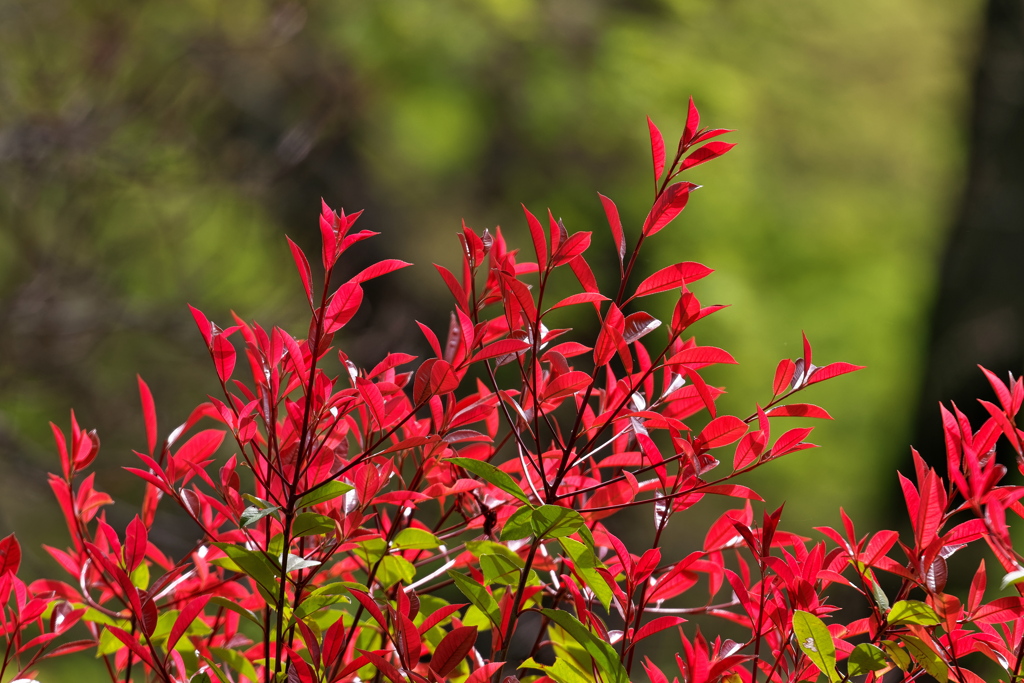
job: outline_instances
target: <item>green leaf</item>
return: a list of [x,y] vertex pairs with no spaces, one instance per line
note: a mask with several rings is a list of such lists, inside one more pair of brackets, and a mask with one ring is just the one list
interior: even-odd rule
[[247,493],[242,496],[255,506],[261,509],[268,508],[276,508],[273,504],[266,500]]
[[1024,569],[1006,574],[1001,581],[1000,590],[1004,589],[1008,586],[1017,584],[1024,580]]
[[[585,580],[586,587],[592,591],[605,609],[609,609],[613,596],[613,590],[601,574],[596,569],[604,566],[596,556],[592,548],[571,538],[564,537],[557,540],[567,554],[572,559],[577,571]],[[581,528],[589,533],[589,529],[585,526]]]
[[872,577],[870,580],[871,591],[877,605],[882,613],[885,614],[891,610],[888,598],[878,583]]
[[259,585],[272,594],[278,586],[278,569],[263,551],[249,550],[240,546],[219,542],[213,544],[227,554],[227,558],[219,558],[212,560],[212,563],[247,575],[254,579]]
[[401,581],[404,583],[412,583],[416,574],[416,568],[412,563],[402,557],[395,555],[389,555],[382,558],[379,565],[376,578],[383,588],[388,588]]
[[212,596],[209,602],[236,613],[254,623],[262,630],[263,626],[262,621],[257,617],[255,613],[245,608],[233,601],[221,596]]
[[292,536],[311,536],[331,533],[335,531],[336,525],[333,519],[325,515],[313,512],[302,512],[295,516],[292,527]]
[[580,513],[570,508],[552,505],[543,505],[532,512],[531,521],[534,532],[540,538],[558,538],[570,535],[586,524]]
[[439,547],[441,544],[440,540],[432,533],[424,529],[413,527],[407,527],[399,532],[395,537],[392,543],[393,548],[404,550],[413,549],[433,549]]
[[533,526],[531,521],[533,509],[529,507],[521,507],[506,520],[505,524],[500,533],[500,539],[503,541],[518,540],[530,537],[534,534]]
[[549,665],[538,662],[531,657],[519,664],[521,669],[536,669],[544,672],[544,674],[557,683],[594,683],[594,676],[588,672],[584,672],[580,665],[570,657],[556,657],[554,663]]
[[949,674],[948,666],[943,660],[929,645],[922,640],[913,636],[905,635],[901,637],[906,648],[912,655],[914,659],[925,671],[928,675],[942,683],[947,683]]
[[933,609],[923,602],[912,600],[901,600],[894,604],[887,617],[889,625],[912,624],[925,626],[941,624],[941,620]]
[[209,651],[221,658],[236,672],[252,681],[258,680],[255,669],[250,661],[240,652],[228,648],[218,647],[211,647]]
[[877,671],[888,667],[889,663],[882,649],[870,643],[861,643],[854,648],[849,657],[848,662],[848,674],[851,676],[865,675],[872,671]]
[[368,564],[374,564],[387,554],[387,545],[383,538],[373,538],[367,540],[358,542],[356,546],[356,554]]
[[469,599],[471,603],[484,613],[495,626],[500,627],[500,611],[497,603],[491,594],[487,592],[486,588],[467,575],[452,571],[447,572],[454,581],[458,589]]
[[353,490],[354,487],[346,483],[335,480],[331,480],[302,496],[297,503],[297,507],[306,507],[325,502],[343,495],[349,491]]
[[594,634],[571,614],[565,611],[544,608],[539,611],[566,631],[593,658],[595,666],[607,683],[629,683],[629,677],[620,660],[618,654],[610,644]]
[[521,573],[520,567],[516,563],[501,555],[493,554],[483,554],[478,557],[481,569],[488,584],[498,584],[504,586],[517,585],[520,579]]
[[904,671],[908,671],[913,665],[913,661],[910,655],[894,641],[890,640],[882,641],[882,646],[888,654],[890,658],[898,667]]
[[814,615],[803,611],[798,610],[793,613],[792,623],[799,647],[828,678],[830,682],[836,683],[841,678],[836,669],[836,651],[834,642],[830,633],[823,621]]
[[148,564],[144,562],[139,564],[137,568],[130,573],[130,582],[136,587],[144,590],[148,589],[150,578],[150,572]]
[[529,498],[511,476],[489,463],[470,458],[454,457],[447,460],[480,477],[486,481],[514,496],[525,504],[530,505]]
[[517,567],[523,567],[524,563],[517,553],[504,544],[488,540],[473,540],[466,543],[467,550],[474,556],[478,558],[484,554],[496,554],[502,556],[516,564]]
[[231,682],[220,669],[214,661],[208,657],[203,656],[204,661],[210,666],[210,670],[215,674],[217,678],[220,683],[231,683]]
[[279,510],[278,506],[273,506],[261,508],[254,505],[246,508],[240,516],[241,527],[246,527],[267,516]]

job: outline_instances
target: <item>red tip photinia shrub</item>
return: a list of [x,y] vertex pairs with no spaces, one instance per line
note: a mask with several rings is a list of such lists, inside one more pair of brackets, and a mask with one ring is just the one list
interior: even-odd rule
[[[361,306],[364,283],[410,264],[384,259],[336,286],[338,259],[373,232],[357,229],[358,213],[321,209],[322,254],[316,270],[296,243],[288,242],[312,318],[301,337],[236,318],[224,328],[191,309],[222,389],[162,439],[152,395],[139,379],[146,438],[132,471],[145,489],[141,508],[124,529],[109,524],[104,508],[113,502],[88,473],[100,441],[72,418],[69,433],[53,427],[62,469],[49,478],[71,535],[69,548],[47,548],[68,578],[19,581],[20,546],[12,535],[0,541],[0,591],[5,647],[1,677],[30,680],[41,659],[87,650],[101,658],[112,681],[346,683],[709,682],[885,680],[983,680],[964,666],[964,656],[977,652],[1008,680],[1018,680],[1024,655],[1024,564],[1012,544],[1006,517],[1024,514],[1019,487],[999,485],[1006,471],[994,453],[1004,438],[1022,459],[1022,433],[1014,423],[1024,397],[1022,380],[989,378],[999,403],[982,402],[992,417],[976,430],[957,409],[943,410],[949,463],[945,480],[918,457],[912,478],[900,477],[913,533],[902,540],[894,530],[859,536],[845,513],[841,530],[822,528],[817,543],[780,529],[781,509],[754,514],[758,494],[733,480],[775,459],[810,447],[808,427],[786,428],[788,418],[831,418],[825,410],[796,396],[815,384],[860,368],[844,362],[815,366],[806,336],[801,358],[782,360],[748,416],[719,414],[715,401],[724,390],[706,383],[703,369],[735,360],[725,349],[697,344],[690,327],[722,306],[704,305],[690,287],[713,271],[699,262],[672,263],[642,278],[636,271],[642,247],[682,211],[696,186],[679,175],[730,150],[732,144],[712,139],[730,131],[702,128],[692,101],[684,131],[671,157],[657,128],[650,123],[655,194],[647,218],[622,222],[613,200],[601,196],[619,266],[615,282],[600,283],[586,260],[592,235],[524,210],[532,249],[513,249],[502,233],[462,228],[459,272],[436,266],[455,302],[445,333],[418,325],[431,351],[427,359],[386,352],[373,367],[358,367],[334,342]],[[946,592],[947,558],[965,545],[987,543],[1016,595],[991,599],[982,562],[966,597]],[[731,497],[738,503],[710,525],[700,547],[663,548],[666,528],[707,495]],[[172,555],[155,544],[149,531],[167,508],[179,508],[198,529],[192,551]],[[639,505],[647,508],[654,541],[645,547],[609,532],[607,518]],[[675,641],[675,668],[668,672],[637,652],[642,642],[659,632]],[[553,322],[567,306],[597,317],[596,335],[582,336]],[[674,296],[673,313],[664,322],[642,309],[653,295]],[[686,622],[699,617],[705,630],[719,618],[733,637],[710,636]],[[860,609],[838,607],[834,594],[859,599]],[[579,291],[557,299],[568,280]]]

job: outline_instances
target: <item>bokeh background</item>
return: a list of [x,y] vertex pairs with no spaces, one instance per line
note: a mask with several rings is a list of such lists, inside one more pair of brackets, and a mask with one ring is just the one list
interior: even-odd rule
[[[529,244],[519,204],[561,215],[569,229],[595,231],[594,264],[614,264],[597,190],[614,198],[634,231],[649,207],[651,188],[646,115],[672,140],[681,130],[691,94],[708,124],[735,129],[731,154],[691,173],[704,186],[647,256],[646,271],[680,260],[698,260],[719,271],[695,288],[703,301],[733,305],[695,328],[699,342],[729,348],[741,363],[712,377],[730,390],[723,407],[747,414],[755,401],[768,401],[775,362],[799,355],[801,330],[813,341],[817,361],[849,361],[869,369],[808,392],[837,418],[814,434],[821,448],[790,456],[757,479],[774,506],[786,500],[790,528],[836,522],[841,504],[866,527],[879,526],[892,514],[896,467],[907,467],[910,442],[941,459],[941,442],[927,436],[937,399],[974,396],[975,362],[1020,371],[1021,288],[1013,254],[1019,244],[1022,75],[1020,1],[802,0],[1,0],[0,22],[0,527],[62,544],[44,472],[57,466],[47,423],[67,424],[69,409],[100,432],[106,487],[127,500],[138,494],[119,468],[144,441],[134,376],[140,372],[155,391],[162,429],[169,430],[214,388],[208,360],[185,303],[223,321],[233,309],[243,317],[302,330],[303,300],[283,235],[315,250],[319,199],[366,213],[360,224],[384,233],[350,260],[352,272],[385,255],[418,264],[381,282],[345,340],[354,358],[373,363],[385,349],[418,349],[413,318],[445,327],[448,296],[430,263],[456,264],[460,219],[479,229],[500,225],[512,243]],[[26,542],[27,562],[52,570],[52,562]],[[650,312],[667,316],[668,296]]]

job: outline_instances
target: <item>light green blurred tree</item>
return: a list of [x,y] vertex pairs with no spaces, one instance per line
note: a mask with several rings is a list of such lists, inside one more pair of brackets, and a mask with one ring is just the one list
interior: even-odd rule
[[[527,245],[519,201],[539,212],[549,205],[574,230],[594,230],[596,251],[609,243],[595,190],[613,197],[636,230],[651,194],[644,115],[651,115],[669,138],[680,130],[691,93],[708,123],[735,129],[736,150],[691,177],[705,186],[650,257],[648,269],[678,260],[699,260],[720,271],[696,289],[702,300],[735,304],[696,330],[702,343],[728,346],[742,363],[714,377],[730,388],[729,409],[739,411],[765,400],[776,360],[799,354],[800,331],[806,330],[820,359],[856,362],[870,369],[814,393],[838,418],[815,435],[825,448],[796,455],[765,473],[776,505],[788,497],[789,517],[799,529],[836,520],[838,503],[864,518],[893,475],[885,463],[905,448],[927,303],[964,156],[961,123],[980,3],[741,0],[396,0],[222,1],[7,0],[0,8],[0,420],[3,466],[28,468],[7,487],[48,506],[47,491],[21,485],[50,465],[47,420],[64,421],[71,406],[104,437],[104,461],[119,466],[141,440],[133,373],[140,372],[155,389],[163,427],[175,425],[212,388],[205,358],[184,303],[192,303],[227,323],[229,309],[270,324],[296,322],[302,311],[282,234],[313,246],[319,198],[367,212],[362,222],[386,235],[364,251],[366,262],[385,253],[418,263],[373,291],[374,309],[357,322],[350,341],[356,358],[373,361],[383,347],[418,348],[412,318],[446,325],[446,292],[428,263],[453,263],[460,218],[481,229],[500,223],[511,241]],[[17,528],[17,505],[8,503],[2,511]]]

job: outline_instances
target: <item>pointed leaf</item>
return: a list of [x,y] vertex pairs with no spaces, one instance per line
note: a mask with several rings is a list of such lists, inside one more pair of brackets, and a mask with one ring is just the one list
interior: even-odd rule
[[652,120],[648,116],[647,120],[650,136],[654,175],[654,182],[656,187],[659,180],[664,170],[666,162],[666,151],[663,136]]
[[286,237],[294,260],[302,282],[310,308],[314,306],[312,291],[311,269],[307,259],[299,246],[293,242],[290,238]]
[[632,298],[637,298],[681,287],[681,286],[701,279],[714,271],[700,263],[692,262],[682,262],[661,269],[648,277],[640,283]]
[[779,406],[768,411],[767,415],[770,417],[804,417],[826,419],[833,419],[827,411],[815,405],[809,404],[788,404],[790,405]]
[[819,368],[813,372],[807,382],[808,385],[823,381],[845,374],[866,368],[863,366],[859,366],[848,363],[838,362]]
[[0,577],[10,571],[12,575],[16,574],[19,569],[22,555],[19,543],[13,533],[0,540]]
[[137,375],[137,379],[145,424],[147,439],[148,451],[151,456],[154,454],[157,438],[157,421],[154,401],[151,393],[147,385],[142,379],[140,375]]
[[459,665],[464,658],[469,654],[476,642],[478,630],[476,626],[463,626],[454,629],[446,635],[436,647],[429,665],[432,671],[440,676],[446,676]]
[[680,166],[680,170],[686,170],[714,159],[724,154],[734,147],[736,143],[729,143],[721,141],[715,141],[707,144],[699,148],[688,156]]
[[514,496],[525,504],[529,505],[529,499],[518,484],[513,480],[511,476],[489,463],[470,458],[456,457],[447,460],[480,477],[486,481]]
[[611,199],[599,193],[600,198],[607,218],[617,252],[621,269],[626,250],[626,242],[620,218],[617,207]]
[[661,230],[681,212],[688,202],[690,191],[698,186],[688,182],[680,182],[669,186],[658,198],[645,221],[642,231],[643,236],[649,236],[655,234]]
[[814,615],[797,609],[793,614],[792,620],[793,630],[800,648],[811,660],[820,671],[825,674],[831,682],[838,682],[841,678],[836,670],[836,651],[835,644],[827,627],[822,620]]
[[148,544],[148,534],[145,526],[137,514],[127,527],[123,549],[124,560],[128,572],[134,571],[143,560],[147,550]]

